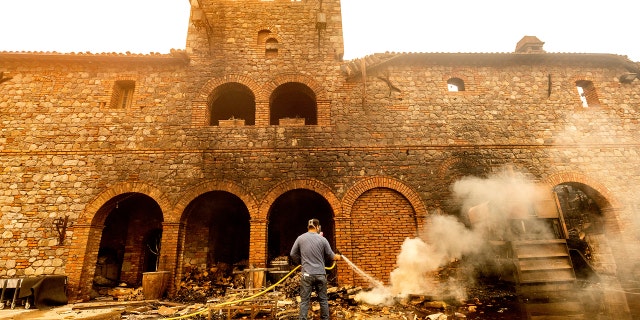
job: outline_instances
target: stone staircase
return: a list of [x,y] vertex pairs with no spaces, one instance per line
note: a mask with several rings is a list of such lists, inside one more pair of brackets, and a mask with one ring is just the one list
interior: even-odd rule
[[585,319],[583,308],[579,297],[576,293],[576,278],[565,239],[549,239],[547,240],[535,240],[513,241],[511,243],[516,272],[517,293],[521,297],[527,318],[532,320],[551,319]]

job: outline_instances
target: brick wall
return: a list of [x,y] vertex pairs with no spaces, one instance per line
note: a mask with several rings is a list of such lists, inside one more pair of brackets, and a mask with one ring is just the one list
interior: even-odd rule
[[[396,257],[403,242],[408,237],[417,237],[417,229],[416,213],[405,197],[394,190],[383,188],[374,188],[361,195],[352,207],[351,218],[352,229],[351,234],[351,246],[348,250],[348,258],[363,270],[375,278],[388,284],[390,272],[396,267]],[[364,287],[372,285],[355,274],[353,282]]]

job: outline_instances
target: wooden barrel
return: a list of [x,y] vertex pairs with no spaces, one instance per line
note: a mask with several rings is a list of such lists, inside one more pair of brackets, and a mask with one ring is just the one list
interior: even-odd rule
[[291,268],[287,259],[279,258],[271,260],[270,265],[271,267],[269,273],[271,283],[275,283],[279,281],[290,272]]
[[142,283],[144,299],[148,300],[156,300],[161,299],[164,295],[166,291],[169,280],[170,272],[168,271],[157,271],[155,272],[147,272],[143,273],[143,278]]
[[288,261],[286,260],[274,260],[276,259],[272,260],[270,264],[272,269],[280,271],[290,271],[291,269]]

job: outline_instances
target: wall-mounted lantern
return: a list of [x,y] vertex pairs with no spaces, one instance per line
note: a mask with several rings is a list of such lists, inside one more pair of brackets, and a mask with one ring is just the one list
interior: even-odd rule
[[64,218],[61,217],[54,219],[53,224],[58,235],[58,244],[61,245],[65,242],[64,241],[68,224],[68,216],[64,216]]

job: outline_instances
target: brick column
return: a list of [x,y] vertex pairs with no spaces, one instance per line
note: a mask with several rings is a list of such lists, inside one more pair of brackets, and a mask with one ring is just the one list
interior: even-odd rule
[[256,101],[256,107],[255,126],[269,126],[270,118],[269,102],[267,101]]
[[[351,239],[351,222],[349,218],[345,217],[335,218],[335,226],[336,248],[340,253],[347,257],[347,259],[351,260],[353,253]],[[339,285],[354,284],[354,271],[343,261],[339,261],[337,265],[338,269],[337,276]]]
[[159,259],[159,271],[170,271],[169,283],[167,285],[169,296],[172,296],[177,290],[176,286],[179,282],[178,280],[181,276],[181,272],[178,267],[181,260],[180,250],[183,244],[185,225],[178,222],[163,222],[162,225],[163,229],[162,233],[161,248]]
[[608,268],[618,276],[625,277],[624,271],[629,269],[629,265],[624,265],[630,261],[627,251],[626,243],[622,237],[622,232],[619,217],[621,210],[620,208],[614,208],[610,207],[602,209],[602,214],[605,218],[605,234],[603,239],[606,239],[606,243],[610,250],[610,257],[605,256],[603,257],[609,258],[602,262],[603,264],[607,264],[612,267]]
[[99,227],[88,224],[75,224],[73,227],[73,238],[66,266],[66,271],[68,278],[68,293],[70,302],[81,301],[88,301],[90,297],[95,269],[102,232],[102,226]]
[[260,219],[252,219],[250,227],[250,237],[249,260],[249,264],[259,268],[266,267],[267,247],[267,225],[266,220]]
[[321,126],[327,126],[331,125],[330,103],[330,101],[326,100],[319,100],[321,101],[317,101],[317,124]]

